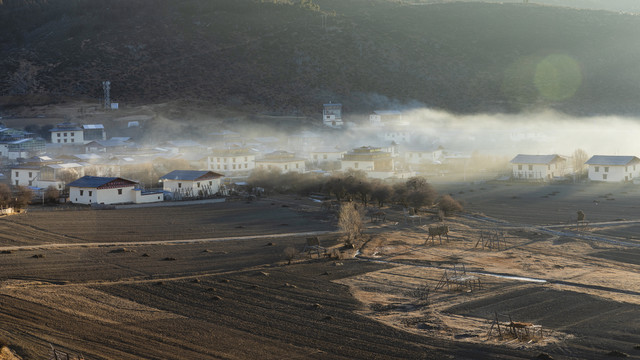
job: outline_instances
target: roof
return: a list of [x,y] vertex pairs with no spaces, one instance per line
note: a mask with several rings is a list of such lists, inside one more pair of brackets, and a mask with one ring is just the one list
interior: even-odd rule
[[510,161],[513,164],[549,164],[559,159],[563,159],[559,155],[555,154],[549,155],[534,155],[518,154],[515,158]]
[[160,176],[160,180],[180,180],[191,181],[213,179],[222,177],[224,175],[210,171],[186,170],[175,170],[161,177]]
[[101,124],[85,124],[87,125],[82,125],[82,128],[85,129],[104,129],[104,126]]
[[[104,187],[108,184],[115,183],[111,185],[115,185],[128,186],[135,185],[136,183],[130,180],[125,179],[118,177],[104,177],[88,176],[84,176],[68,184],[69,188],[70,187],[97,188]],[[113,186],[116,187],[121,187],[119,186]]]
[[374,114],[382,116],[396,115],[400,115],[403,114],[399,111],[395,110],[376,110],[375,109]]
[[628,165],[631,163],[635,163],[640,162],[640,158],[633,156],[619,156],[597,155],[593,155],[589,160],[584,163],[590,165],[604,165],[623,166]]

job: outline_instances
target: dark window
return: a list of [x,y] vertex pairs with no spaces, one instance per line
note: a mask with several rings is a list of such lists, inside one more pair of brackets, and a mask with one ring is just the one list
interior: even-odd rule
[[84,190],[80,190],[80,196],[83,196],[84,192]]
[[122,195],[122,189],[118,189],[118,195]]

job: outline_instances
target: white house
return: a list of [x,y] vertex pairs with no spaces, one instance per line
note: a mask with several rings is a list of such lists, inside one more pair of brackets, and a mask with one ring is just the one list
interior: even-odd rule
[[255,168],[255,152],[247,148],[239,147],[233,147],[226,149],[214,149],[207,158],[207,169],[210,170],[224,173],[226,177],[247,174]]
[[84,132],[83,128],[74,123],[67,122],[58,124],[53,129],[49,130],[51,134],[51,142],[55,144],[68,145],[82,145],[84,142]]
[[69,201],[73,203],[84,204],[106,204],[141,203],[158,202],[164,200],[162,193],[154,192],[144,192],[140,189],[136,188],[137,183],[130,180],[117,177],[105,177],[85,176],[68,184],[69,188]]
[[369,116],[370,124],[374,126],[382,126],[387,124],[398,123],[402,121],[402,112],[395,110],[376,110]]
[[345,154],[341,162],[341,168],[343,171],[349,169],[365,171],[369,177],[376,178],[384,178],[393,177],[395,169],[391,153],[383,151],[379,148],[367,146],[362,146],[364,147],[357,148]]
[[37,183],[40,177],[40,166],[34,165],[19,165],[11,168],[11,184],[17,186],[38,186]]
[[216,194],[220,189],[221,179],[224,175],[211,171],[185,170],[175,170],[161,177],[160,180],[163,184],[163,190],[168,191],[173,193],[175,199],[189,198],[194,197],[208,196]]
[[341,161],[342,158],[346,151],[338,149],[334,147],[319,147],[309,152],[310,159],[312,163],[319,164],[325,162],[332,162]]
[[588,165],[588,178],[593,181],[612,182],[627,182],[640,177],[640,159],[635,156],[614,156],[594,155],[584,164]]
[[531,180],[551,180],[555,177],[561,177],[565,175],[566,163],[566,159],[556,154],[548,155],[532,155],[520,154],[510,161],[512,165],[512,174],[514,179]]
[[275,151],[264,156],[264,158],[256,160],[256,168],[265,169],[278,169],[284,172],[293,172],[304,173],[306,170],[305,163],[305,159],[297,157],[295,153],[291,153],[284,151]]
[[342,113],[342,104],[336,103],[323,104],[323,125],[334,128],[339,128],[343,126]]
[[408,165],[427,165],[438,164],[442,162],[444,154],[443,153],[443,149],[440,145],[440,147],[428,149],[429,148],[417,148],[415,147],[407,148],[402,151],[404,163]]

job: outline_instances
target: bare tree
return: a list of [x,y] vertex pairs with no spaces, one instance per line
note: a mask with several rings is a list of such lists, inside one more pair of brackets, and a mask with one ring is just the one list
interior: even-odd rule
[[581,149],[576,149],[573,153],[572,157],[573,161],[574,174],[575,174],[577,178],[583,178],[586,174],[586,167],[585,163],[589,157],[585,150]]
[[295,248],[291,247],[286,247],[284,250],[284,255],[285,257],[288,261],[287,265],[290,265],[292,260],[293,260],[298,253],[298,252]]
[[345,243],[347,245],[352,245],[354,240],[355,240],[361,235],[363,228],[363,224],[362,215],[360,211],[353,202],[349,202],[343,204],[340,209],[338,224],[339,227],[344,231],[347,236]]
[[56,203],[59,197],[59,191],[55,186],[51,185],[46,189],[44,196],[44,200],[48,203]]
[[25,208],[29,203],[32,200],[33,194],[32,190],[26,187],[22,186],[17,186],[15,193],[13,196],[11,205],[17,210]]
[[0,206],[2,207],[6,207],[10,206],[12,197],[12,193],[10,187],[4,183],[0,183]]
[[458,201],[454,199],[449,195],[445,193],[440,199],[438,203],[438,207],[440,211],[442,211],[444,216],[449,216],[456,212],[463,211],[464,207]]

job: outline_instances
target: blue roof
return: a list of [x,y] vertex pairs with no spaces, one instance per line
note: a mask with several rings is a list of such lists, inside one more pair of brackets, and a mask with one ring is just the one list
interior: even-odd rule
[[224,175],[209,171],[185,170],[175,170],[161,177],[160,180],[182,180],[191,181],[207,179],[216,178],[222,177]]
[[640,162],[639,158],[635,156],[621,156],[593,155],[589,160],[584,163],[590,165],[610,165],[617,166],[615,165],[622,166],[627,165],[631,163],[636,163]]
[[120,180],[132,184],[136,184],[135,182],[121,178],[117,177],[104,177],[88,176],[84,176],[68,184],[69,188],[70,187],[97,188],[105,185],[111,182],[116,180]]
[[560,156],[556,154],[548,155],[532,155],[520,154],[510,161],[513,164],[550,164],[558,159],[563,160]]

